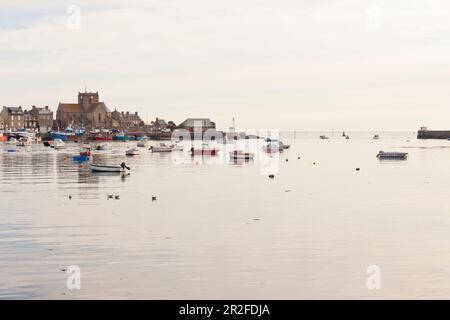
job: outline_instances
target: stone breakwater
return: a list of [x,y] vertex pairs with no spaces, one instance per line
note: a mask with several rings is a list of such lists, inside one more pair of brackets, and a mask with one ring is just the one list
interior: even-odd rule
[[419,130],[417,136],[418,139],[449,139],[450,137],[450,130]]

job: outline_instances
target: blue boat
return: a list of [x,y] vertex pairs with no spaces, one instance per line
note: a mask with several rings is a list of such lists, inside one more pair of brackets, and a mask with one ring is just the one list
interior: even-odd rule
[[62,132],[51,132],[51,138],[52,140],[59,139],[63,141],[67,141],[68,138],[66,133]]
[[82,162],[90,161],[89,160],[89,156],[74,156],[73,159],[73,161]]

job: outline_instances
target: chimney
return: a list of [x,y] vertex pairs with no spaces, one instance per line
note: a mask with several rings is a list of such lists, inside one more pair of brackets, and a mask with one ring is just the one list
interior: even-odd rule
[[37,107],[34,105],[33,104],[32,109],[35,109]]
[[47,109],[48,111],[49,107],[48,104],[47,106],[46,104],[45,109]]

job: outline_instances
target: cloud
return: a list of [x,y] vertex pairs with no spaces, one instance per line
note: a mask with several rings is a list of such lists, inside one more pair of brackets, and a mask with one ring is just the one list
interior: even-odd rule
[[[182,121],[184,116],[200,114],[219,117],[216,122],[224,122],[236,115],[246,126],[313,127],[348,126],[369,126],[374,119],[365,119],[359,109],[371,113],[373,108],[378,108],[377,116],[382,120],[394,107],[400,114],[419,101],[425,103],[416,93],[408,98],[409,91],[424,87],[423,96],[433,103],[448,103],[446,95],[442,93],[443,85],[449,82],[448,67],[450,24],[448,17],[450,5],[443,1],[318,1],[311,3],[285,0],[280,1],[232,0],[225,2],[200,0],[186,1],[177,0],[155,1],[39,1],[21,0],[1,3],[5,18],[0,25],[0,80],[3,104],[57,104],[59,100],[73,101],[77,92],[85,87],[99,92],[112,109],[116,106]],[[73,3],[81,7],[81,29],[73,30],[67,29],[67,6]],[[274,124],[271,110],[277,110],[285,115]],[[402,123],[398,127],[415,126],[412,118],[410,123]],[[370,101],[365,99],[364,92],[370,93]],[[445,100],[433,101],[433,95]],[[342,123],[334,124],[332,118]]]

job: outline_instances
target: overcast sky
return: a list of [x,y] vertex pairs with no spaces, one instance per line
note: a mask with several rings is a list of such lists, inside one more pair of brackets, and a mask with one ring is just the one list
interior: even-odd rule
[[[178,123],[188,117],[211,117],[222,129],[229,126],[234,115],[240,128],[270,128],[308,130],[415,130],[424,123],[432,128],[450,128],[450,2],[442,0],[396,0],[384,1],[344,0],[339,1],[323,0],[308,1],[296,0],[141,0],[71,0],[20,0],[10,1],[0,0],[0,105],[49,105],[55,109],[59,101],[76,102],[77,91],[99,91],[101,100],[112,110],[117,107],[126,111],[139,111],[145,120],[158,116]],[[67,10],[72,3],[81,9],[80,24],[76,23],[76,10]]]

